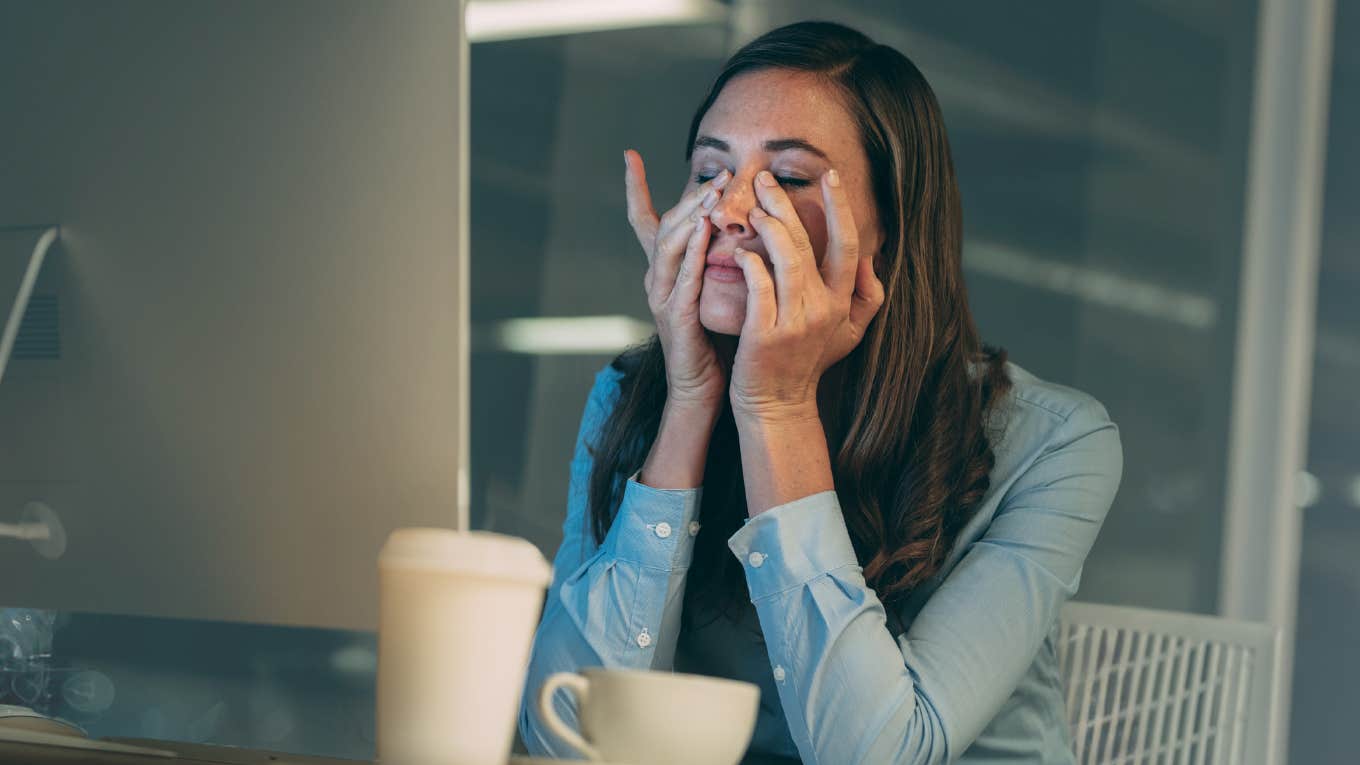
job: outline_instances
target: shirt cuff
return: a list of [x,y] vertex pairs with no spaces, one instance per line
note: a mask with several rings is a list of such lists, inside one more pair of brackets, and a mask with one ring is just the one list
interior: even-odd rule
[[858,560],[841,512],[838,497],[834,491],[826,491],[777,506],[752,518],[728,539],[728,546],[743,564],[752,602],[806,583],[833,570],[850,565],[858,566]]
[[627,482],[619,510],[606,536],[604,546],[612,550],[616,558],[655,568],[674,570],[687,568],[692,558],[694,543],[699,527],[698,519],[702,489],[672,490],[656,489],[637,482],[636,472]]

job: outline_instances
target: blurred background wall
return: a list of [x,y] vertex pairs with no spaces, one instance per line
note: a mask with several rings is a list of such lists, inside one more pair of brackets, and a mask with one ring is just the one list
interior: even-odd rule
[[1360,302],[1355,298],[1360,292],[1360,4],[1344,0],[1336,4],[1328,134],[1317,291],[1315,352],[1312,361],[1311,412],[1308,425],[1307,464],[1311,478],[1304,490],[1294,657],[1290,762],[1349,762],[1357,757],[1352,728],[1360,710],[1360,669],[1347,658],[1360,642]]

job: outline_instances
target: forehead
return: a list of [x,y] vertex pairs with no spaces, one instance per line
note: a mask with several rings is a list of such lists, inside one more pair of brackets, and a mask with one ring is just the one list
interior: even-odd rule
[[739,152],[770,138],[796,137],[804,139],[825,151],[835,160],[837,156],[860,151],[857,128],[834,86],[814,74],[781,70],[761,70],[740,75],[728,81],[701,121],[698,134],[716,137],[733,144],[733,150]]

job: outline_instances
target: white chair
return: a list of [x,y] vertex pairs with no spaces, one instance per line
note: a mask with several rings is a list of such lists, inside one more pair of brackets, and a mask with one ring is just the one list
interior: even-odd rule
[[1083,765],[1182,763],[1186,765],[1265,765],[1271,758],[1274,695],[1277,676],[1277,630],[1269,625],[1182,613],[1069,602],[1062,611],[1057,650],[1077,761]]

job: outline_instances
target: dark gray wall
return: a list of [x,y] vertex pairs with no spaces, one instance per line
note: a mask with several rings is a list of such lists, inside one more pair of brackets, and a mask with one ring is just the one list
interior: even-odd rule
[[367,628],[376,625],[376,555],[391,527],[456,523],[460,368],[458,295],[460,6],[457,2],[190,2],[147,0],[139,2],[2,2],[0,13],[0,226],[59,222],[63,237],[38,291],[60,297],[63,359],[14,363],[0,389],[0,518],[11,520],[25,500],[43,498],[61,513],[71,538],[66,558],[49,563],[13,542],[0,549],[0,602],[79,610]]

